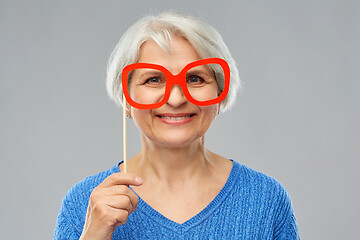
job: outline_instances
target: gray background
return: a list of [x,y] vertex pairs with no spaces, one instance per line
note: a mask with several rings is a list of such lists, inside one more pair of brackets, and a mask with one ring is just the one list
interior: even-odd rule
[[[62,198],[71,186],[85,177],[109,168],[122,158],[122,112],[108,99],[105,89],[105,72],[107,59],[113,47],[127,27],[146,14],[172,9],[184,11],[200,18],[212,25],[220,32],[237,62],[245,87],[232,111],[220,115],[207,134],[208,148],[226,157],[231,158],[274,177],[282,183],[291,195],[302,239],[357,239],[360,213],[359,204],[360,115],[359,26],[359,1],[193,1],[0,1],[0,159],[1,163],[0,174],[0,233],[2,239],[51,239]],[[129,120],[129,156],[135,154],[140,149],[138,131]]]

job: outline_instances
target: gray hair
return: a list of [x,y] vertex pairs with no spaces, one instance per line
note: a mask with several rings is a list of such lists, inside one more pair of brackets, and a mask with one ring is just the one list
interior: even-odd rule
[[[106,86],[108,95],[118,106],[122,106],[122,92],[121,75],[124,67],[137,62],[139,57],[140,48],[144,42],[151,40],[155,41],[165,52],[170,52],[171,35],[181,36],[188,40],[202,58],[222,58],[227,62],[230,68],[230,85],[228,94],[221,104],[221,109],[223,112],[230,108],[235,101],[237,91],[240,87],[240,80],[235,61],[232,57],[220,34],[211,26],[193,17],[177,12],[166,12],[156,16],[148,16],[141,19],[129,28],[123,35],[112,52],[109,59],[107,69]],[[215,75],[218,70],[214,67]],[[224,83],[218,82],[219,87]]]

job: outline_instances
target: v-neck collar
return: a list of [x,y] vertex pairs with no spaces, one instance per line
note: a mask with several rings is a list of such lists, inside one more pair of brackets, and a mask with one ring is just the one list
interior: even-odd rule
[[[206,207],[193,217],[181,224],[173,221],[163,215],[148,204],[138,195],[139,199],[137,210],[140,211],[148,217],[152,219],[162,226],[177,232],[185,231],[199,224],[210,216],[226,198],[229,193],[230,193],[233,186],[236,181],[236,173],[241,165],[235,161],[230,159],[233,163],[231,171],[226,182],[220,191],[216,196]],[[117,165],[119,165],[124,161],[122,161]],[[117,172],[119,172],[119,168],[117,168]]]

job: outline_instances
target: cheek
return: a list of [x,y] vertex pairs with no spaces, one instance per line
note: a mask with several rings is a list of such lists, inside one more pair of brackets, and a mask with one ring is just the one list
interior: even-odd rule
[[132,108],[131,111],[131,115],[133,119],[133,120],[138,127],[140,129],[144,128],[144,127],[151,119],[151,110],[144,110]]
[[133,101],[140,104],[146,104],[153,103],[147,92],[142,88],[136,88],[138,89],[137,91],[133,90],[134,88],[130,91],[130,96]]
[[165,90],[165,88],[155,88],[137,87],[133,87],[131,91],[130,92],[130,96],[133,101],[139,104],[153,104],[161,101],[163,98]]
[[203,117],[203,122],[206,122],[211,124],[214,120],[217,114],[219,108],[219,104],[215,104],[217,105],[213,105],[202,107]]

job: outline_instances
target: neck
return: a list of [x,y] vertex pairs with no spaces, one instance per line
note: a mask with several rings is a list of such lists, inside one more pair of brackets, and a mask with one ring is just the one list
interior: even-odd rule
[[214,154],[209,151],[205,148],[204,137],[195,142],[190,145],[178,147],[166,147],[155,144],[144,137],[142,137],[142,145],[143,147],[139,154],[135,156],[132,160],[133,161],[131,165],[138,170],[139,175],[146,179],[152,179],[153,181],[165,183],[169,185],[184,183],[198,179],[204,179],[209,173],[211,167],[213,167],[215,163]]

